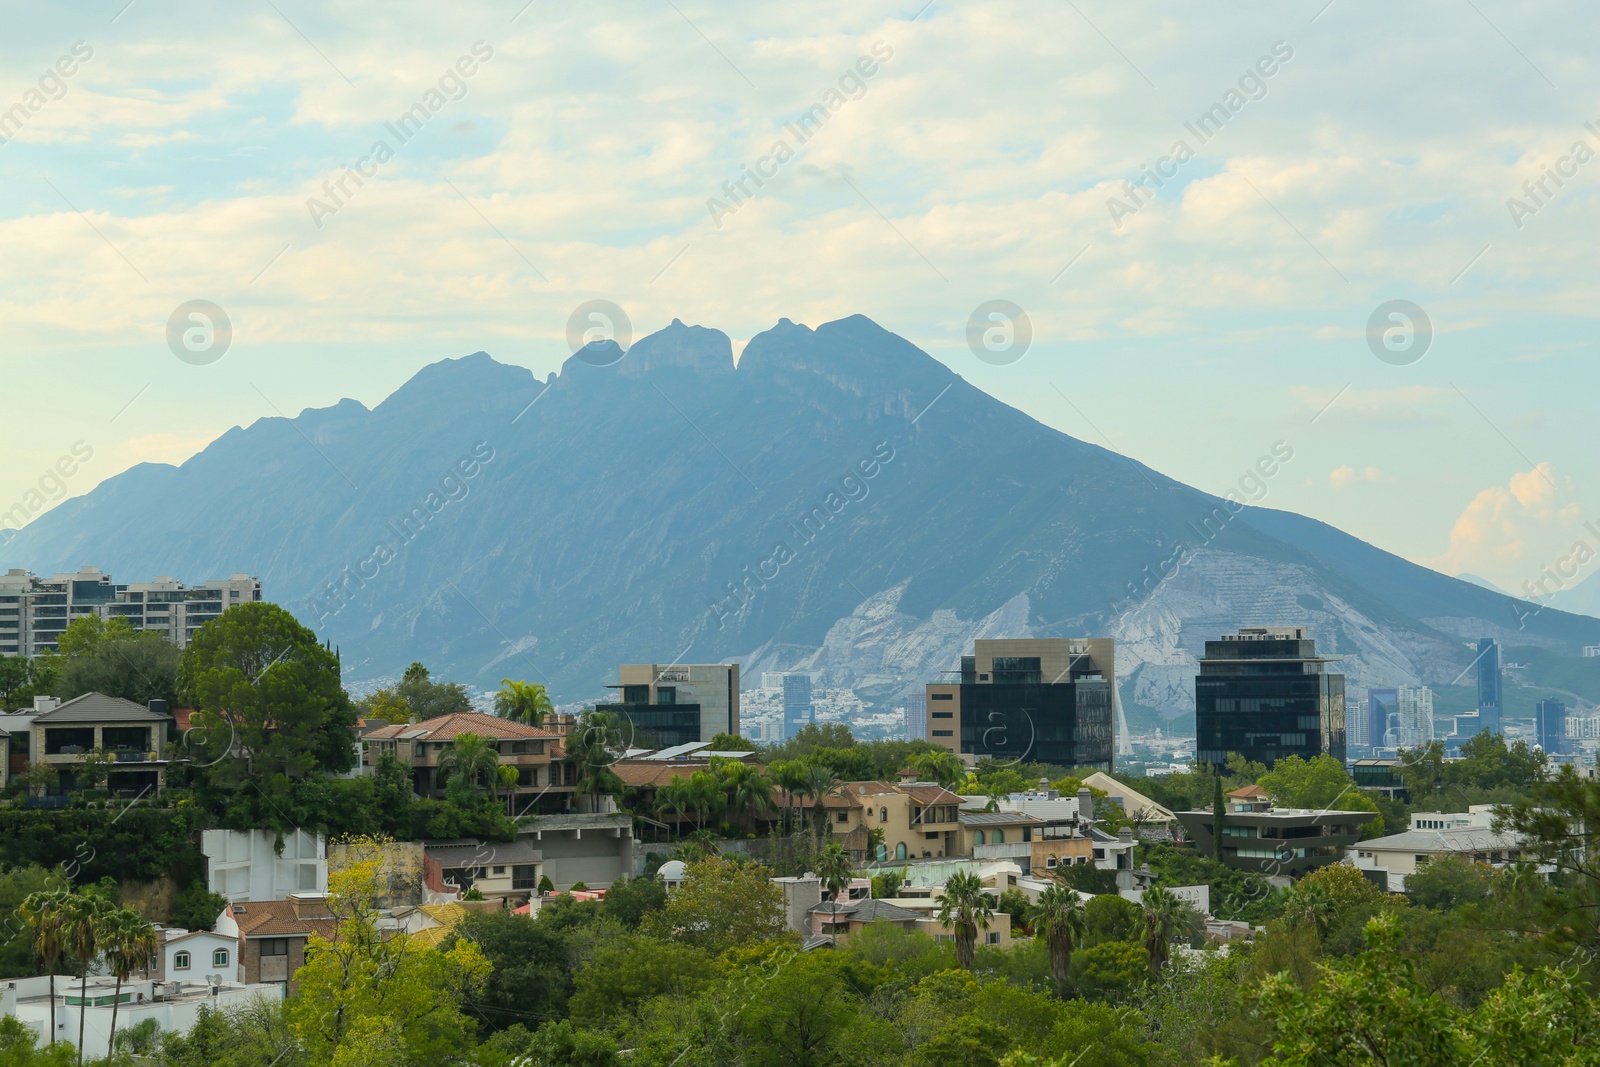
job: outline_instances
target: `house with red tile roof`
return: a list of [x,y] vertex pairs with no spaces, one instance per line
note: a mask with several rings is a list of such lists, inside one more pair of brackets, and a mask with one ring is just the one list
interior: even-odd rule
[[511,790],[511,810],[518,815],[531,811],[565,811],[578,782],[577,769],[566,764],[562,734],[487,714],[471,712],[445,715],[415,723],[398,723],[369,730],[362,735],[362,765],[369,774],[384,756],[392,757],[410,772],[416,792],[423,797],[444,797],[445,776],[440,774],[440,761],[456,737],[472,733],[497,747],[500,765],[517,771],[517,783]]
[[307,945],[314,934],[332,941],[337,931],[337,920],[328,909],[323,894],[292,894],[285,900],[237,902],[225,908],[215,924],[215,933],[234,939],[238,945],[236,956],[242,981],[248,985],[279,986],[287,996],[299,991],[293,975],[304,964]]

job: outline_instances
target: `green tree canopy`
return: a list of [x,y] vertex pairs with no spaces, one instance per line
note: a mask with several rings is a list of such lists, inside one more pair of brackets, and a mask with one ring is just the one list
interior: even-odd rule
[[741,865],[715,855],[688,865],[684,882],[669,896],[665,908],[646,917],[641,927],[645,933],[682,942],[715,954],[729,948],[774,940],[786,934],[782,889],[770,881],[770,871],[758,864]]
[[199,709],[192,721],[203,730],[207,758],[220,760],[209,769],[215,779],[236,784],[248,775],[300,777],[317,772],[341,773],[353,766],[355,712],[342,687],[336,656],[317,641],[315,634],[281,607],[264,601],[235,606],[199,629],[182,655],[178,679],[179,698]]

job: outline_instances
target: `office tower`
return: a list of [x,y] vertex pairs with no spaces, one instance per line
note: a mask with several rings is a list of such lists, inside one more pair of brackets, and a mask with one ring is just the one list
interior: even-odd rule
[[1327,665],[1340,657],[1319,656],[1304,627],[1242,627],[1239,632],[1207,642],[1196,681],[1197,761],[1219,766],[1234,752],[1269,766],[1292,754],[1309,759],[1324,752],[1343,762],[1346,756],[1344,675],[1327,670]]
[[123,618],[135,629],[159,633],[182,649],[187,646],[198,628],[239,603],[261,600],[261,581],[244,574],[234,574],[230,579],[205,582],[204,586],[188,587],[165,576],[151,582],[114,584],[110,575],[90,566],[42,579],[25,570],[13,569],[0,576],[0,654],[32,657],[56,649],[58,639],[71,620],[93,614],[103,619]]
[[784,675],[780,672],[763,672],[761,675],[761,688],[782,688]]
[[1400,687],[1397,697],[1398,731],[1398,746],[1404,748],[1420,747],[1434,741],[1434,725],[1433,694],[1430,687]]
[[906,718],[905,735],[908,740],[927,740],[927,700],[925,694],[907,694],[905,713]]
[[1374,749],[1393,747],[1397,744],[1395,721],[1398,711],[1398,690],[1394,688],[1369,688],[1367,695],[1367,729],[1370,739],[1370,747]]
[[606,687],[620,690],[621,700],[598,704],[595,710],[616,713],[629,721],[635,734],[628,742],[643,747],[668,747],[701,741],[709,742],[720,732],[739,736],[739,665],[735,664],[645,664],[623,665],[619,668],[619,684]]
[[1499,645],[1491,638],[1483,638],[1478,641],[1476,665],[1479,720],[1479,733],[1501,733],[1503,713],[1502,694],[1502,683]]
[[808,673],[788,673],[783,675],[783,719],[785,740],[795,737],[802,726],[816,722],[812,700],[812,679]]
[[932,682],[926,686],[927,740],[963,755],[1053,763],[1065,767],[1089,767],[1111,771],[1115,753],[1114,646],[1112,639],[1069,639],[977,640],[972,655],[962,657],[958,681]]
[[1535,703],[1535,721],[1538,745],[1546,755],[1556,755],[1564,752],[1566,727],[1566,707],[1560,699],[1550,698]]

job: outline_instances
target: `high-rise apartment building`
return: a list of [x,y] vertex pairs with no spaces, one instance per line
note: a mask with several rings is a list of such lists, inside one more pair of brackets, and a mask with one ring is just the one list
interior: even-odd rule
[[1413,748],[1426,745],[1434,741],[1434,719],[1433,696],[1431,688],[1425,687],[1401,687],[1397,690],[1398,746],[1402,748]]
[[808,673],[785,673],[783,677],[783,719],[785,740],[793,738],[802,726],[816,722],[812,699],[812,679]]
[[711,740],[720,732],[739,736],[739,665],[735,664],[646,664],[622,665],[619,669],[619,684],[607,687],[619,689],[621,700],[598,704],[596,710],[616,713],[630,722],[636,735],[628,743],[664,747]]
[[1350,753],[1365,752],[1371,748],[1369,722],[1366,700],[1346,699],[1347,747]]
[[1115,749],[1114,644],[1111,639],[976,640],[973,655],[962,657],[958,681],[932,682],[926,686],[926,739],[959,754],[1052,763],[1062,766],[1112,770]]
[[260,580],[241,573],[190,588],[165,576],[143,583],[114,583],[111,576],[93,567],[83,567],[79,571],[42,578],[15,568],[0,577],[0,654],[32,657],[56,648],[61,633],[73,619],[93,615],[104,619],[123,618],[135,629],[159,632],[180,647],[187,647],[197,629],[234,605],[262,599]]
[[1567,708],[1560,699],[1550,698],[1535,703],[1535,721],[1538,746],[1547,755],[1556,755],[1564,752],[1566,739],[1566,718]]
[[1219,766],[1234,752],[1269,766],[1292,754],[1308,758],[1325,753],[1343,762],[1346,756],[1344,675],[1326,669],[1337,657],[1319,656],[1304,627],[1244,627],[1237,633],[1207,642],[1196,682],[1197,760]]
[[1477,730],[1482,733],[1501,733],[1503,713],[1500,650],[1496,641],[1491,638],[1482,638],[1477,645],[1476,673],[1477,681],[1479,721]]
[[906,698],[905,717],[905,735],[908,740],[927,740],[927,699],[925,694],[908,694]]

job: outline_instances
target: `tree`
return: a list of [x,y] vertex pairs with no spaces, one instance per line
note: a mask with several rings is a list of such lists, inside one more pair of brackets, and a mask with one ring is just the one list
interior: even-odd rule
[[93,691],[143,704],[156,699],[171,701],[176,697],[176,680],[181,653],[178,647],[159,633],[135,630],[125,617],[115,616],[109,619],[90,614],[74,619],[58,638],[59,670],[55,695],[68,699]]
[[1125,1002],[1131,993],[1147,982],[1149,971],[1149,954],[1142,944],[1114,939],[1084,948],[1074,954],[1073,981],[1076,993],[1081,996],[1115,1002]]
[[624,787],[620,778],[611,767],[626,750],[628,734],[624,720],[612,712],[589,711],[581,715],[565,740],[567,764],[573,767],[578,777],[577,796],[620,796]]
[[900,888],[905,884],[909,874],[909,867],[899,870],[885,870],[880,873],[871,876],[872,895],[874,899],[888,899],[898,896]]
[[952,931],[959,967],[971,971],[977,934],[980,929],[987,930],[990,924],[991,910],[981,880],[974,873],[962,871],[950,876],[941,892],[935,899],[939,906],[937,917],[939,922]]
[[941,748],[935,751],[922,752],[911,757],[908,764],[920,775],[949,789],[966,776],[966,769],[963,763],[954,753]]
[[[1338,759],[1324,753],[1307,760],[1296,754],[1277,761],[1271,771],[1262,774],[1257,784],[1269,793],[1278,805],[1286,807],[1372,812],[1379,811],[1376,802],[1360,790]],[[1381,836],[1383,832],[1383,820],[1381,816],[1363,827],[1363,836],[1369,838]]]
[[305,964],[297,973],[302,993],[289,1001],[290,1025],[309,1062],[344,1067],[381,1063],[388,1067],[411,1067],[461,1061],[472,1047],[475,1024],[461,1009],[481,993],[492,967],[474,942],[455,937],[448,950],[422,947],[406,936],[388,936],[378,927],[382,853],[364,849],[365,854],[329,876],[327,906],[337,919],[336,937],[312,936]]
[[381,688],[357,701],[356,706],[361,718],[371,720],[375,719],[390,723],[399,723],[412,721],[412,713],[410,707],[394,688]]
[[1213,817],[1212,832],[1213,838],[1212,859],[1222,862],[1222,856],[1226,807],[1222,778],[1216,777],[1213,804]]
[[808,768],[801,790],[801,794],[811,799],[814,820],[813,827],[819,842],[828,835],[830,829],[826,814],[826,801],[828,797],[836,794],[844,784],[837,776],[832,768],[824,764],[818,764]]
[[1086,928],[1087,918],[1082,900],[1077,892],[1060,884],[1048,886],[1039,896],[1033,914],[1034,927],[1045,936],[1049,954],[1051,975],[1055,983],[1058,996],[1064,996],[1070,973],[1072,954],[1083,938]]
[[570,1005],[571,1019],[580,1026],[605,1026],[621,1014],[632,1011],[649,998],[664,995],[690,995],[708,986],[717,971],[712,956],[695,946],[638,934],[624,934],[607,939],[593,948],[587,962],[574,974],[574,990]]
[[815,872],[830,895],[830,900],[838,903],[841,895],[848,886],[853,874],[853,864],[839,842],[829,842],[821,850],[815,861]]
[[0,1019],[0,1062],[9,1067],[69,1067],[73,1062],[73,1050],[68,1043],[47,1042],[44,1048],[36,1048],[37,1041],[32,1028],[10,1015],[2,1015]]
[[[87,972],[100,947],[99,937],[105,915],[109,908],[106,902],[94,892],[68,894],[61,903],[63,914],[61,929],[64,945],[80,962],[80,1002],[86,1003]],[[78,1063],[80,1067],[83,1059],[85,1012],[79,1011]]]
[[721,776],[727,809],[748,818],[752,827],[758,817],[774,808],[774,782],[756,765],[730,759],[715,767]]
[[475,945],[492,968],[480,993],[473,999],[472,1014],[481,1016],[492,1027],[503,1028],[516,1022],[564,1016],[573,987],[571,968],[572,949],[562,931],[542,916],[537,922],[505,910],[471,911],[439,947],[448,954],[460,939]]
[[738,735],[725,732],[718,732],[711,740],[710,746],[713,751],[731,752],[735,751],[756,752],[758,747],[748,739]]
[[92,789],[109,781],[109,772],[116,762],[116,758],[98,747],[84,754],[82,758],[73,768],[74,784],[81,789]]
[[497,742],[474,733],[466,732],[456,735],[438,759],[438,769],[441,777],[460,776],[473,786],[489,783],[492,791],[498,786],[499,752]]
[[175,897],[170,918],[172,925],[191,930],[211,930],[229,902],[225,896],[210,891],[205,880],[198,877]]
[[1110,941],[1138,942],[1143,935],[1143,915],[1139,906],[1115,894],[1095,895],[1085,904],[1085,927],[1087,943],[1098,944]]
[[224,753],[243,752],[245,762],[222,761],[207,772],[231,784],[240,784],[253,771],[258,776],[304,777],[315,772],[344,773],[352,766],[355,713],[341,685],[338,662],[332,651],[317,642],[315,634],[280,606],[265,602],[249,602],[230,608],[198,630],[183,653],[178,678],[179,698],[199,709],[192,718]]
[[741,865],[717,856],[710,856],[688,865],[683,883],[668,897],[665,908],[646,917],[640,928],[653,936],[680,941],[700,948],[714,955],[732,947],[769,941],[785,935],[783,891],[770,880],[770,871],[758,864]]
[[809,776],[808,764],[800,760],[777,760],[770,763],[768,769],[776,787],[783,790],[786,795],[786,801],[783,807],[784,833],[791,833],[793,829],[792,816],[795,811],[794,801],[803,795]]
[[97,933],[97,939],[116,980],[108,1045],[115,1049],[121,986],[135,969],[143,968],[160,950],[160,944],[155,927],[132,908],[118,908],[105,912],[101,917],[101,928]]
[[34,947],[45,967],[49,977],[50,1007],[50,1032],[52,1042],[56,1033],[55,978],[58,962],[68,947],[69,932],[68,927],[70,893],[62,887],[34,892],[24,899],[19,909],[20,917],[33,933]]
[[1405,879],[1406,897],[1419,906],[1449,912],[1466,904],[1483,904],[1490,896],[1496,877],[1494,868],[1457,856],[1444,856],[1430,862]]
[[542,726],[546,717],[555,711],[543,684],[509,679],[502,679],[502,688],[495,694],[494,705],[496,715],[536,727]]
[[433,682],[427,669],[419,663],[413,663],[406,671],[395,692],[406,704],[412,721],[423,721],[446,715],[473,712],[472,703],[464,688],[456,682]]
[[608,890],[601,907],[602,914],[605,918],[614,920],[626,929],[637,929],[647,915],[661,910],[665,906],[668,896],[665,885],[658,877],[633,879],[623,878],[614,882]]
[[60,780],[60,773],[57,768],[50,764],[30,762],[26,764],[23,771],[16,776],[18,783],[26,787],[31,795],[43,795],[46,790]]
[[1158,978],[1170,955],[1171,942],[1189,926],[1188,906],[1169,890],[1158,885],[1146,890],[1141,901],[1144,925],[1144,945],[1149,955],[1149,963],[1152,976]]

